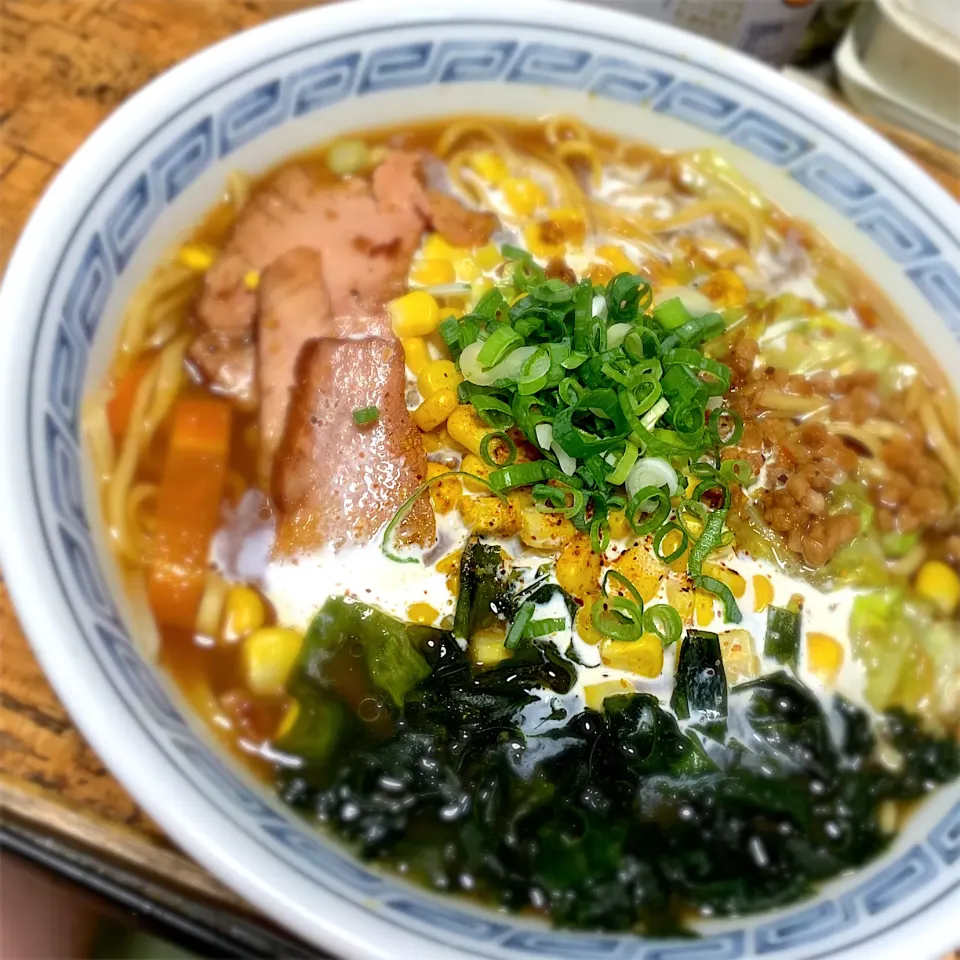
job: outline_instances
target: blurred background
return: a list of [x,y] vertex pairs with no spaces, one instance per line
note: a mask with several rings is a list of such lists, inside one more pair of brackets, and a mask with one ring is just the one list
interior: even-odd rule
[[[0,958],[91,956],[104,957],[261,956],[315,956],[257,917],[169,845],[87,748],[46,683],[21,633],[4,587],[0,586]],[[4,266],[21,228],[47,183],[96,125],[120,103],[155,76],[201,48],[265,20],[318,4],[304,0],[0,0],[0,267]],[[960,0],[583,0],[650,17],[708,37],[767,63],[861,115],[957,195],[960,172]],[[26,930],[33,944],[15,938]]]

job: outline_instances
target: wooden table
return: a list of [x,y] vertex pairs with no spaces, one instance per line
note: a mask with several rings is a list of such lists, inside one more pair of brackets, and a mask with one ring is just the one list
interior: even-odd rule
[[[112,777],[83,740],[45,680],[25,641],[5,588],[0,581],[0,807],[7,842],[38,860],[45,860],[151,916],[164,919],[164,911],[187,914],[199,943],[221,951],[228,945],[254,955],[304,955],[303,949],[261,923],[246,905],[168,843],[161,832]],[[20,231],[46,184],[82,141],[113,108],[157,74],[202,47],[262,21],[311,4],[306,0],[0,0],[0,264],[5,264]],[[957,157],[904,131],[880,128],[959,198],[960,166]]]

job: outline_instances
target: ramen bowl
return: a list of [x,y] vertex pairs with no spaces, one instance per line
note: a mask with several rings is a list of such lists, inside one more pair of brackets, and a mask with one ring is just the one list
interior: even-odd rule
[[698,922],[699,941],[556,931],[530,918],[436,896],[376,871],[288,812],[216,746],[156,664],[150,619],[125,596],[103,532],[89,458],[79,427],[84,394],[105,375],[126,303],[160,258],[215,201],[230,170],[262,171],[309,146],[346,132],[436,117],[485,113],[525,118],[554,113],[573,114],[594,127],[670,149],[719,147],[775,204],[816,226],[882,288],[956,387],[960,384],[960,222],[956,204],[912,163],[850,116],[757,63],[707,41],[654,23],[575,3],[473,1],[399,6],[385,2],[344,3],[274,21],[202,52],[151,84],[111,116],[70,161],[43,198],[18,244],[4,279],[0,312],[5,317],[0,382],[0,509],[4,573],[36,655],[72,716],[105,762],[176,843],[262,911],[309,941],[346,958],[440,957],[697,960],[767,955],[788,960],[844,955],[933,956],[957,945],[960,898],[960,788],[944,788],[920,806],[884,857],[792,907],[741,918]]

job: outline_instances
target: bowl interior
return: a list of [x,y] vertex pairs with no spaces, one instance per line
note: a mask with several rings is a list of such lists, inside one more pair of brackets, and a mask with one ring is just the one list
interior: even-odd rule
[[298,151],[344,132],[421,118],[480,113],[530,118],[547,113],[574,113],[592,126],[668,148],[719,147],[785,211],[812,222],[880,284],[957,386],[960,377],[960,249],[949,199],[885,144],[740,56],[660,26],[584,8],[535,4],[516,14],[497,2],[476,16],[445,16],[433,6],[409,15],[379,7],[376,17],[353,5],[294,17],[230,42],[169,75],[118,113],[71,164],[35,216],[12,264],[3,295],[4,311],[30,320],[9,342],[3,438],[25,457],[27,469],[1,477],[11,540],[3,549],[7,575],[35,646],[56,687],[96,747],[148,809],[181,844],[248,897],[302,934],[351,956],[434,955],[715,958],[771,953],[790,958],[821,956],[903,928],[960,886],[960,790],[943,790],[913,817],[889,854],[862,872],[831,884],[815,899],[763,916],[701,925],[706,939],[688,944],[555,932],[526,920],[443,900],[370,870],[282,809],[216,749],[176,693],[141,652],[150,627],[124,596],[103,538],[95,492],[78,425],[83,395],[102,377],[114,348],[125,304],[159,259],[215,201],[230,169],[259,172]]

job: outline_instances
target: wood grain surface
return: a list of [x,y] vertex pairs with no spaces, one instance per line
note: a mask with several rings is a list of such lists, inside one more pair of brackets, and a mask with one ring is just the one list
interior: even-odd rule
[[[5,264],[20,231],[47,183],[83,140],[110,111],[157,74],[201,48],[259,22],[312,4],[304,0],[0,0],[0,267]],[[241,902],[168,844],[158,829],[100,763],[66,715],[31,654],[5,588],[0,581],[0,814],[17,816],[143,870],[186,891],[196,891],[231,908],[242,908]],[[877,125],[959,198],[960,166],[957,157],[909,133]]]

